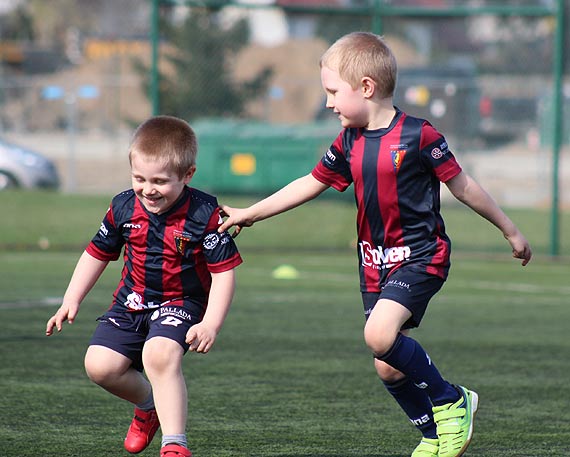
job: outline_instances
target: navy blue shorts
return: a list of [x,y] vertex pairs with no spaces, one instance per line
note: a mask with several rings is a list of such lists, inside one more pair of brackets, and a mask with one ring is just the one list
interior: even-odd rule
[[186,334],[190,327],[200,321],[189,314],[184,308],[177,306],[164,306],[153,310],[138,312],[125,312],[109,311],[97,319],[99,323],[90,341],[90,345],[100,345],[111,349],[123,355],[132,360],[134,368],[143,372],[142,353],[145,342],[154,336],[162,336],[178,342],[186,353],[190,346],[185,342]]
[[369,316],[379,299],[389,299],[399,303],[409,310],[412,314],[411,318],[403,325],[402,329],[414,328],[419,326],[424,315],[430,300],[442,287],[445,281],[441,278],[424,272],[410,266],[411,267],[400,267],[389,276],[383,285],[380,293],[372,292],[363,292],[362,297],[366,320]]

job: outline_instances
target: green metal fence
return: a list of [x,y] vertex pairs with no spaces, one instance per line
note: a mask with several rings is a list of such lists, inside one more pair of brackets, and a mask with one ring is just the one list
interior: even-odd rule
[[[320,34],[330,40],[357,28],[402,38],[415,36],[417,48],[435,39],[438,31],[445,30],[454,35],[432,44],[428,61],[419,66],[420,83],[400,83],[399,104],[411,103],[411,111],[415,114],[423,108],[445,127],[446,118],[456,123],[443,132],[453,138],[456,144],[477,150],[477,142],[469,143],[466,139],[489,140],[489,127],[498,128],[502,120],[508,120],[505,133],[527,135],[523,140],[534,147],[533,135],[539,135],[542,150],[547,145],[551,150],[550,187],[550,250],[552,255],[558,255],[560,247],[560,163],[563,140],[563,82],[565,49],[564,22],[567,6],[563,0],[544,2],[471,2],[358,1],[346,6],[333,6],[328,2],[306,5],[295,2],[279,1],[271,5],[250,4],[246,2],[174,0],[152,0],[151,31],[152,54],[149,84],[153,113],[162,113],[160,94],[160,24],[161,10],[176,7],[205,10],[216,14],[228,8],[247,10],[278,10],[286,16],[319,18],[326,23]],[[214,129],[198,124],[201,144],[200,162],[204,183],[216,183],[216,190],[269,191],[308,171],[322,152],[322,147],[332,140],[329,130],[322,127],[318,118],[311,122],[319,137],[292,138],[286,126],[277,126],[270,120],[265,125],[257,119],[245,135],[242,115],[238,124],[219,124]],[[513,58],[513,64],[522,65],[510,74],[495,74],[488,67],[484,76],[477,68],[471,80],[451,81],[447,76],[431,81],[427,73],[435,67],[443,70],[448,76],[453,65],[449,56],[453,54],[454,61],[478,61],[476,45],[469,56],[452,50],[464,36],[457,29],[471,26],[482,18],[492,18],[516,29],[517,19],[524,26],[537,21],[550,30],[538,42],[534,55],[524,55],[525,43],[518,48],[522,59]],[[531,66],[544,58],[540,46],[549,50],[550,59],[540,71]],[[477,126],[477,131],[469,133],[459,131],[466,126]],[[502,92],[495,90],[502,81],[504,86]],[[528,116],[516,125],[517,117],[524,116]],[[490,33],[483,28],[472,33]],[[489,144],[485,142],[479,149],[489,149]],[[482,119],[491,112],[496,118]],[[459,91],[465,95],[460,98],[455,96]],[[520,93],[532,94],[525,99]],[[512,45],[517,46],[516,33]],[[505,97],[492,92],[507,93]],[[521,89],[516,93],[517,82]],[[428,100],[422,105],[418,100]]]

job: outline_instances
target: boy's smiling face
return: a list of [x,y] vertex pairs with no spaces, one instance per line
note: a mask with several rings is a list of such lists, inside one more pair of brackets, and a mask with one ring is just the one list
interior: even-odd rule
[[185,187],[190,181],[195,170],[194,166],[181,178],[162,161],[149,159],[140,154],[133,153],[131,159],[132,187],[136,195],[148,212],[155,214],[162,214],[172,207],[182,193]]
[[356,127],[367,127],[368,123],[368,112],[366,100],[361,87],[354,88],[347,82],[341,78],[337,70],[334,70],[326,66],[322,66],[321,71],[321,82],[326,95],[326,107],[332,109],[335,114],[337,114],[343,128]]

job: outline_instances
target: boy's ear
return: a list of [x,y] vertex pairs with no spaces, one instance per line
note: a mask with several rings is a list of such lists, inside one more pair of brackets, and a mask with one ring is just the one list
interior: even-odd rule
[[187,184],[189,183],[193,176],[196,170],[196,166],[194,165],[190,167],[190,168],[187,172],[184,177],[184,183]]
[[363,77],[361,81],[362,91],[363,96],[366,98],[370,98],[374,95],[376,87],[376,83],[372,78],[368,77]]

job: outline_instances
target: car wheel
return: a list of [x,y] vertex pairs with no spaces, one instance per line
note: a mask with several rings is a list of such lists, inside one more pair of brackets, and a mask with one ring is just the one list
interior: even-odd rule
[[0,171],[0,191],[18,187],[18,184],[14,178],[10,175],[4,172]]

